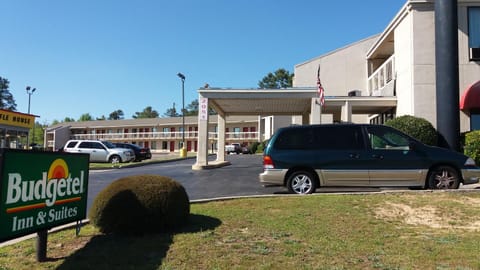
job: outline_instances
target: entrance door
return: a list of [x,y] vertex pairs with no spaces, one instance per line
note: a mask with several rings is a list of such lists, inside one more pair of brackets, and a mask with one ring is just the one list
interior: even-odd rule
[[191,141],[187,141],[187,151],[191,151],[191,145],[192,147],[191,142]]
[[175,148],[175,142],[174,141],[170,141],[170,152],[174,152]]

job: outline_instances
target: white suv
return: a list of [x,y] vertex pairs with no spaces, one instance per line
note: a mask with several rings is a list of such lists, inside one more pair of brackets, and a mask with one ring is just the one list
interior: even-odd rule
[[65,152],[78,153],[86,153],[90,154],[90,162],[108,162],[113,163],[128,162],[134,159],[135,156],[132,150],[124,148],[117,148],[111,143],[107,141],[91,140],[68,140],[63,149]]

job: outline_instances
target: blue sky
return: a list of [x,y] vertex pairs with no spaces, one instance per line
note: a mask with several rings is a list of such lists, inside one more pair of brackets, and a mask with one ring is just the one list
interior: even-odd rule
[[339,1],[305,0],[290,1],[284,0],[188,0],[182,1],[146,0],[1,0],[0,76],[10,81],[10,91],[16,100],[18,112],[28,112],[27,86],[35,87],[37,91],[31,96],[31,113],[41,116],[36,121],[49,124],[54,120],[62,120],[66,117],[77,119],[84,113],[89,113],[95,118],[108,115],[118,109],[124,110],[126,120],[150,105],[161,115],[175,103],[178,112],[182,105],[181,81],[176,75],[179,71],[185,75],[185,106],[198,97],[197,90],[206,83],[213,87],[254,88],[267,73],[283,67],[293,73],[295,65],[375,34],[382,32],[407,0],[353,0]]

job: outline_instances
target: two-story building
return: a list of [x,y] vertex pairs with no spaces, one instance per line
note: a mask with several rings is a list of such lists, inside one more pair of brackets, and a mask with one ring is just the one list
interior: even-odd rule
[[[185,130],[183,130],[183,117],[159,118],[127,119],[121,120],[103,120],[60,123],[49,127],[45,132],[45,137],[46,149],[55,151],[63,147],[66,141],[70,139],[86,139],[105,140],[113,142],[122,142],[133,143],[143,147],[151,148],[152,152],[175,152],[182,148],[182,140],[185,139],[185,147],[189,152],[193,152],[197,151],[198,143],[197,139],[198,135],[197,116],[185,116]],[[228,119],[226,131],[226,138],[229,143],[240,143],[243,145],[249,145],[262,140],[262,136],[259,130],[259,123],[258,116],[243,117],[233,116]],[[209,124],[209,133],[210,147],[216,150],[217,126],[214,118]]]
[[[413,115],[427,119],[435,126],[438,121],[436,112],[435,17],[435,0],[407,0],[402,8],[380,34],[361,40],[294,66],[294,81],[292,89],[275,89],[270,96],[265,89],[199,89],[199,99],[218,107],[219,117],[207,117],[208,127],[199,129],[202,117],[187,117],[185,130],[186,148],[190,151],[197,151],[198,138],[201,137],[202,148],[217,148],[218,139],[226,139],[220,145],[231,142],[250,143],[267,139],[279,127],[291,124],[326,123],[337,122],[382,123],[396,116]],[[98,138],[116,141],[126,141],[149,147],[157,151],[176,151],[180,148],[182,128],[181,118],[157,118],[153,119],[135,119],[111,121],[98,121],[63,123],[50,127],[45,134],[46,147],[57,150],[69,138]],[[480,0],[458,0],[458,26],[459,92],[460,108],[459,115],[461,131],[480,129]],[[315,105],[318,68],[325,93],[325,105],[321,108]],[[280,101],[281,90],[290,99]],[[296,92],[303,97],[295,100]],[[197,136],[200,131],[208,134]],[[291,115],[285,115],[291,107]],[[234,107],[240,110],[231,111]],[[279,106],[285,107],[283,112]],[[246,116],[240,116],[243,111]]]

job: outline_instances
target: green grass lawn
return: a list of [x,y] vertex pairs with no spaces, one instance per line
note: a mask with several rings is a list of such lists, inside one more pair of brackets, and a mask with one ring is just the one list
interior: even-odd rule
[[35,261],[35,243],[33,239],[0,248],[0,269],[463,269],[480,269],[480,192],[408,192],[398,193],[341,195],[337,194],[239,199],[191,204],[191,223],[175,232],[140,236],[103,235],[90,225],[85,226],[77,237],[73,228],[49,235],[47,255],[50,261],[39,263]]

